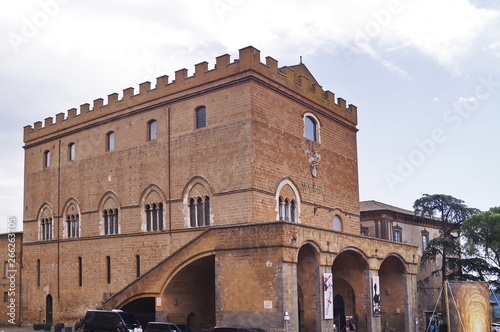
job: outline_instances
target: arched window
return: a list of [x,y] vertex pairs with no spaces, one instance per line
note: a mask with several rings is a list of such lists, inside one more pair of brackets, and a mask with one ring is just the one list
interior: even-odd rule
[[104,227],[104,231],[105,235],[118,234],[119,226],[118,209],[107,209],[103,211]]
[[283,221],[290,221],[295,222],[295,201],[292,199],[285,198],[279,197],[279,220]]
[[295,185],[290,179],[285,179],[279,183],[276,189],[276,194],[275,198],[277,215],[276,216],[277,220],[283,221],[300,222],[300,199],[299,192]]
[[319,131],[318,122],[316,118],[311,115],[306,115],[304,119],[305,131],[305,137],[310,140],[315,142],[319,142]]
[[155,120],[150,120],[148,123],[148,140],[155,140],[157,137],[157,121]]
[[284,220],[284,205],[282,197],[279,197],[279,207],[278,205],[279,213],[279,219],[280,221]]
[[191,198],[190,201],[189,205],[190,217],[190,226],[192,227],[196,227],[196,206],[194,198]]
[[190,227],[197,227],[210,226],[210,200],[208,196],[191,198],[189,202],[190,220]]
[[196,128],[202,128],[206,127],[206,108],[205,106],[201,106],[196,109]]
[[285,199],[284,202],[285,221],[289,221],[290,219],[289,213],[290,211],[290,207],[288,199]]
[[115,141],[114,132],[108,132],[107,135],[106,149],[107,151],[111,151],[114,150],[115,144],[114,146]]
[[52,238],[52,218],[50,217],[48,218],[43,218],[41,221],[41,240],[51,240]]
[[70,143],[68,146],[68,160],[71,161],[75,160],[76,151],[76,147],[75,143]]
[[145,208],[146,218],[146,227],[147,231],[152,231],[163,230],[163,205],[161,202],[159,203],[146,204]]
[[72,214],[67,216],[66,221],[67,238],[78,238],[79,236],[79,215]]
[[205,226],[209,226],[210,224],[210,199],[207,195],[205,198],[205,210],[204,212]]
[[335,215],[333,219],[333,230],[336,231],[342,231],[342,222],[341,218],[337,215]]
[[43,165],[45,167],[49,167],[50,165],[50,152],[51,151],[47,150],[44,152],[44,156]]

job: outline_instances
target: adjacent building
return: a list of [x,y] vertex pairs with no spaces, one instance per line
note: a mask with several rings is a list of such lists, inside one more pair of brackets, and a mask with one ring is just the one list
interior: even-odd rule
[[433,314],[440,313],[441,309],[441,303],[440,298],[442,286],[442,281],[440,276],[431,277],[427,283],[423,280],[430,276],[432,271],[439,270],[441,266],[439,261],[420,264],[423,253],[428,247],[429,240],[433,239],[440,236],[441,221],[434,219],[417,217],[414,212],[377,201],[360,201],[361,231],[361,235],[374,237],[391,241],[413,245],[418,247],[418,256],[419,268],[417,274],[418,285],[417,300],[421,325],[426,325]]
[[275,59],[268,57],[262,62],[258,49],[247,47],[240,50],[238,59],[231,60],[229,54],[217,57],[211,69],[206,61],[196,65],[191,76],[186,69],[177,70],[172,81],[166,76],[140,84],[139,91],[129,88],[92,102],[25,127],[25,199],[23,264],[23,324],[37,323],[41,317],[47,324],[72,323],[90,308],[121,309],[133,312],[144,322],[158,320],[188,323],[198,331],[218,325],[233,325],[262,327],[269,331],[331,331],[334,324],[339,331],[346,328],[346,320],[355,324],[358,331],[412,331],[417,313],[416,295],[419,255],[419,244],[390,241],[361,235],[356,135],[357,109],[321,86],[303,63],[292,66],[279,66]]

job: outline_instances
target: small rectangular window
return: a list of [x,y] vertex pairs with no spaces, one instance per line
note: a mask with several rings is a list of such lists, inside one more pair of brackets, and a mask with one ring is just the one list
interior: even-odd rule
[[423,251],[428,250],[429,244],[429,233],[426,231],[422,231],[422,249]]
[[8,261],[4,261],[4,273],[3,278],[7,278],[8,276],[8,272],[9,268]]
[[401,230],[394,230],[393,235],[393,241],[398,242],[402,242],[402,235],[401,237],[402,233]]
[[155,120],[153,120],[149,122],[148,127],[148,140],[155,140],[157,137],[157,121]]
[[140,255],[136,255],[136,276],[137,278],[140,277]]
[[75,143],[72,143],[68,145],[69,159],[71,161],[75,160],[76,147]]
[[41,263],[39,259],[37,261],[37,286],[40,286],[41,284]]
[[44,159],[43,164],[44,162],[44,167],[49,167],[50,165],[50,150],[49,152],[48,150],[44,152]]
[[83,273],[82,258],[80,257],[78,257],[78,272],[79,286],[82,287],[83,283]]
[[8,302],[9,298],[8,300],[8,292],[4,292],[4,302]]
[[197,129],[206,127],[206,108],[203,106],[202,106],[196,109],[196,127]]
[[110,284],[111,282],[111,261],[110,256],[107,256],[106,258],[106,262],[107,278],[107,283]]
[[114,132],[109,132],[107,135],[107,151],[111,151],[114,150]]

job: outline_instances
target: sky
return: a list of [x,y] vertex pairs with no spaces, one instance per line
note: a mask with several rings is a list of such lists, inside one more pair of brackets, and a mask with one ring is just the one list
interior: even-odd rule
[[447,194],[463,200],[466,205],[485,211],[500,204],[500,2],[492,0],[376,0],[366,1],[310,0],[306,2],[291,0],[187,0],[183,1],[123,0],[87,1],[65,0],[25,0],[0,2],[0,129],[0,232],[22,229],[24,152],[23,127],[84,104],[130,87],[138,88],[138,84],[166,74],[173,78],[175,70],[187,68],[191,76],[195,64],[206,61],[213,67],[216,57],[227,53],[236,60],[239,50],[250,45],[261,51],[261,62],[270,55],[282,66],[299,64],[300,57],[322,87],[358,107],[358,152],[360,200],[376,200],[412,211],[414,201],[424,194]]

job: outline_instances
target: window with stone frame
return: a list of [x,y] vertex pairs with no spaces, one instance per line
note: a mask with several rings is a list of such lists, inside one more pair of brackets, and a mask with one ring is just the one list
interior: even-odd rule
[[104,233],[106,235],[119,234],[119,212],[117,208],[113,208],[115,209],[106,209],[103,211]]
[[393,227],[393,241],[396,242],[403,242],[402,239],[402,229],[401,227],[396,225],[396,226]]
[[80,218],[78,214],[72,214],[66,216],[66,237],[69,238],[79,238],[80,236]]
[[198,196],[196,197],[191,197],[189,201],[189,213],[190,227],[199,227],[210,226],[210,200],[209,196]]
[[343,229],[342,220],[339,215],[335,215],[332,222],[333,226],[333,230],[336,231],[342,231]]
[[288,221],[295,222],[296,220],[296,204],[294,199],[291,199],[287,197],[284,197],[280,196],[279,199],[279,220],[282,221]]
[[276,213],[277,211],[276,219],[282,221],[299,222],[300,210],[300,206],[299,193],[296,187],[290,179],[284,178],[278,185],[276,189]]
[[160,231],[164,229],[163,207],[163,203],[160,202],[156,203],[149,203],[145,205],[146,223],[146,231]]
[[305,138],[318,143],[320,142],[319,131],[319,121],[313,114],[309,113],[304,115],[304,134]]
[[52,240],[52,235],[53,237],[52,230],[52,217],[47,217],[49,218],[42,218],[41,221],[41,240],[45,241],[48,240]]

